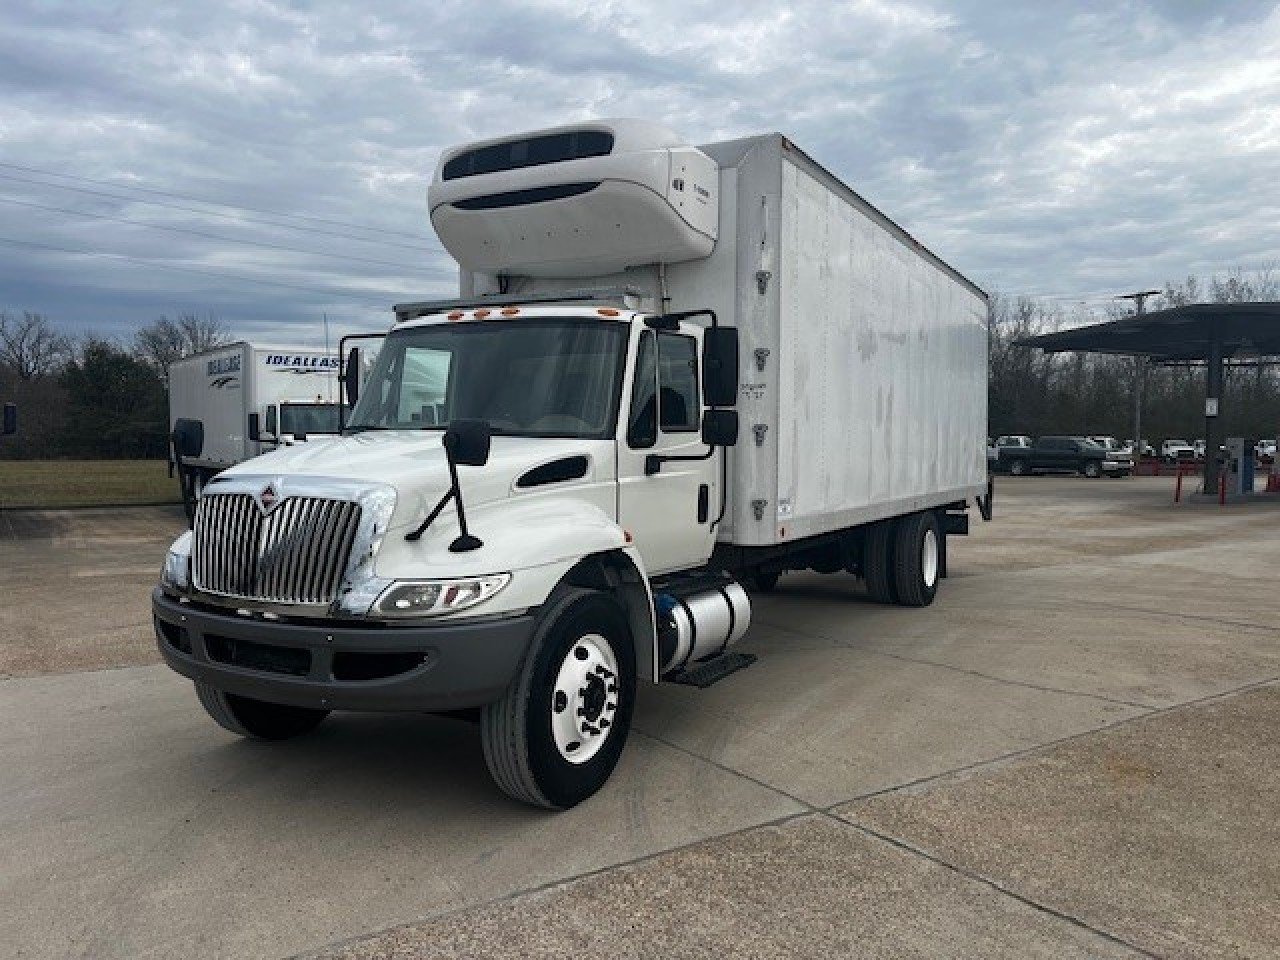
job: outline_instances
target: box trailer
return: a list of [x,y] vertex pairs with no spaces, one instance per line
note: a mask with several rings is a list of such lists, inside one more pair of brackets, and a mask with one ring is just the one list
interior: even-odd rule
[[171,460],[183,485],[184,499],[189,499],[216,473],[262,453],[313,435],[337,434],[339,428],[341,400],[338,387],[338,355],[322,349],[293,346],[269,346],[240,341],[190,355],[173,362],[168,371],[169,412],[172,435]]
[[192,532],[172,545],[154,600],[159,648],[172,668],[193,679],[202,704],[220,724],[242,735],[275,738],[305,733],[333,710],[479,710],[485,757],[496,783],[513,798],[559,810],[590,796],[607,780],[626,739],[638,680],[707,686],[755,660],[732,648],[750,625],[750,592],[773,589],[788,569],[860,575],[873,599],[918,607],[931,603],[946,572],[946,537],[967,532],[970,504],[991,515],[986,443],[986,295],[778,133],[693,148],[652,123],[616,121],[574,125],[463,145],[443,153],[427,197],[434,230],[461,267],[458,298],[401,303],[367,374],[358,341],[344,342],[344,384],[353,407],[343,435],[320,448],[279,450],[224,472],[203,490]]

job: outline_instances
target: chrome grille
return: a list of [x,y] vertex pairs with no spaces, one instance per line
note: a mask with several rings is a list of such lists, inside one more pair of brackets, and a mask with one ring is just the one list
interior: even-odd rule
[[356,502],[306,497],[286,497],[265,517],[254,498],[247,494],[209,494],[200,499],[195,518],[192,557],[194,582],[197,590],[261,601],[297,604],[328,604],[335,599],[359,526],[361,508]]

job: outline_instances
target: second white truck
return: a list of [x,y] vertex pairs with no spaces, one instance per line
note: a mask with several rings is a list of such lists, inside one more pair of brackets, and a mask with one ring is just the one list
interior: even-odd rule
[[462,269],[457,299],[401,304],[369,375],[358,379],[359,349],[347,350],[347,388],[355,404],[341,438],[274,451],[218,474],[202,490],[192,530],[171,546],[153,600],[158,646],[171,668],[194,680],[199,700],[218,723],[240,735],[277,740],[309,732],[333,710],[474,711],[491,776],[510,797],[555,810],[573,806],[605,784],[625,744],[639,682],[713,683],[755,659],[732,649],[751,623],[750,591],[771,589],[789,569],[860,575],[874,600],[920,607],[931,602],[946,571],[947,536],[967,532],[969,505],[991,506],[986,456],[986,299],[983,292],[777,133],[695,148],[648,122],[592,122],[470,144],[444,152],[428,197],[433,226]]
[[269,346],[239,341],[187,356],[171,364],[168,375],[172,464],[176,468],[190,514],[199,491],[217,473],[262,453],[309,437],[337,434],[342,411],[338,380],[340,362],[336,352],[297,346]]

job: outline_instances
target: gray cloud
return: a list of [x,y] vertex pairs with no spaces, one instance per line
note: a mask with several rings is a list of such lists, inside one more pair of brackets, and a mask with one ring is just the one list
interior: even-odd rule
[[[378,327],[396,299],[451,293],[455,273],[426,224],[423,194],[441,147],[467,139],[601,115],[657,118],[697,142],[779,129],[977,281],[1010,292],[1096,300],[1138,284],[1280,260],[1280,9],[1263,2],[953,3],[900,2],[794,3],[612,2],[290,3],[271,0],[160,5],[124,0],[114,3],[9,3],[0,25],[0,162],[228,204],[223,208],[0,166],[0,310],[44,309],[68,324],[120,335],[162,312],[214,310],[247,335],[315,339],[324,312],[337,327]],[[128,223],[20,206],[14,200],[122,219]],[[80,256],[11,241],[119,256]],[[324,221],[250,214],[244,207]]]

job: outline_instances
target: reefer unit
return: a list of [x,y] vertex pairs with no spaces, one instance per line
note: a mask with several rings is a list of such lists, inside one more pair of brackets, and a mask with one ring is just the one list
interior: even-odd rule
[[[742,546],[769,546],[982,495],[987,486],[987,299],[983,292],[779,133],[700,146],[696,151],[715,165],[716,241],[708,256],[692,260],[678,243],[669,257],[603,274],[588,261],[565,256],[560,277],[528,276],[518,254],[489,271],[462,268],[462,297],[488,293],[545,297],[589,287],[632,290],[632,304],[658,312],[713,308],[721,324],[738,327],[742,348],[738,407],[742,438],[728,453],[728,510],[718,540]],[[574,219],[580,196],[520,206],[527,231]],[[610,157],[541,164],[538,181],[546,186],[605,175],[593,169]],[[432,191],[433,222],[450,251],[468,249],[469,226],[439,212],[445,201]],[[601,237],[602,256],[615,266],[627,257],[609,246]]]

